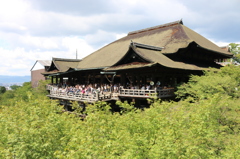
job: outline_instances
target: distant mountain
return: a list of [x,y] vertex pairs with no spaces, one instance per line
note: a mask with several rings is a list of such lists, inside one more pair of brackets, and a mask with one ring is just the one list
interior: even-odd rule
[[19,83],[30,82],[31,80],[31,76],[10,76],[0,75],[0,83],[3,84],[15,83]]

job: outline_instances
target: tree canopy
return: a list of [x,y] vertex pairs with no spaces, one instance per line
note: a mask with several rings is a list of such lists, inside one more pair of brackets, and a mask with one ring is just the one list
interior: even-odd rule
[[229,44],[230,50],[230,52],[234,54],[233,60],[239,63],[240,63],[240,44],[232,43]]
[[17,85],[13,85],[9,87],[13,90],[19,89],[18,88],[22,86]]
[[[152,100],[151,107],[144,110],[137,109],[127,102],[117,102],[122,111],[113,113],[109,111],[112,106],[104,102],[98,102],[87,106],[86,110],[87,116],[83,121],[79,116],[80,110],[78,109],[71,113],[63,111],[63,107],[56,101],[47,98],[43,89],[31,89],[30,84],[26,83],[23,87],[11,92],[15,95],[11,97],[6,96],[0,99],[0,158],[57,158],[61,159],[84,158],[171,158],[239,158],[240,154],[240,88],[240,67],[234,66],[227,66],[219,70],[212,70],[206,71],[204,76],[192,76],[189,82],[180,86],[177,93],[179,101],[172,101]],[[75,103],[72,104],[79,109]]]
[[6,88],[4,86],[0,86],[0,94],[2,94],[6,92]]

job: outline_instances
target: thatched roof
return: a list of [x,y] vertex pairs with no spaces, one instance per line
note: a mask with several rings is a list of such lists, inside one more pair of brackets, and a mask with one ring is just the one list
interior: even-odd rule
[[82,60],[76,59],[67,59],[55,58],[54,57],[53,62],[57,68],[58,68],[59,72],[64,72],[68,70],[70,69],[68,68],[73,68],[77,67],[78,63]]
[[192,64],[181,62],[177,62],[172,60],[163,54],[162,54],[160,50],[154,49],[145,48],[141,48],[134,46],[134,43],[131,43],[131,45],[129,48],[129,50],[134,50],[134,52],[142,58],[151,63],[141,62],[134,62],[127,64],[122,64],[109,67],[104,69],[106,71],[115,71],[120,70],[133,69],[147,67],[151,67],[155,65],[160,65],[165,67],[177,69],[194,70],[205,70],[209,68],[210,67],[216,67],[219,65],[212,63],[212,65],[207,64],[203,64],[201,63],[200,65],[195,63],[196,64]]
[[48,72],[43,73],[46,74],[52,74],[57,73],[66,72],[73,68],[76,68],[78,64],[81,60],[79,59],[72,59],[58,58],[54,58],[53,56],[52,61],[50,68],[49,67]]
[[222,57],[226,57],[227,58],[232,57],[232,54],[222,49],[213,43],[197,33],[187,27],[183,25],[182,20],[158,26],[127,33],[128,35],[107,45],[84,58],[82,60],[77,66],[76,69],[80,70],[83,69],[92,69],[101,68],[99,69],[107,68],[113,66],[120,60],[121,60],[128,51],[131,41],[152,46],[159,47],[164,47],[161,51],[144,50],[138,49],[136,50],[140,55],[149,59],[153,64],[158,63],[167,67],[176,68],[189,68],[198,70],[200,68],[186,64],[174,62],[170,59],[163,55],[168,54],[172,54],[177,52],[181,48],[187,48],[190,43],[194,42],[201,47],[208,50],[218,54]]

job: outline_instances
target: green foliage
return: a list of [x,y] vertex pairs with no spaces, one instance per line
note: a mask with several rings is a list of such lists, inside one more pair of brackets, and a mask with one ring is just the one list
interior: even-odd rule
[[2,94],[6,92],[6,88],[4,86],[0,86],[0,94]]
[[182,85],[178,87],[178,92],[177,90],[176,95],[180,98],[186,97],[189,99],[188,100],[192,101],[209,98],[215,94],[219,93],[225,95],[226,95],[237,98],[240,97],[240,77],[239,79],[240,71],[240,67],[232,66],[228,66],[221,68],[221,70],[214,70],[214,69],[207,71],[205,71],[204,76],[191,76],[189,82]]
[[131,112],[137,111],[138,110],[134,107],[134,103],[130,103],[130,104],[126,101],[122,103],[121,101],[117,101],[116,103],[120,108],[120,113],[123,114],[124,113],[125,114]]
[[35,95],[47,95],[48,93],[46,89],[46,85],[51,82],[48,80],[40,80],[38,86],[39,87],[34,88],[33,91]]
[[1,97],[0,102],[3,105],[11,105],[15,102],[14,101],[22,100],[26,100],[27,102],[28,98],[28,92],[31,92],[32,91],[31,84],[30,82],[26,82],[22,85],[24,86],[19,86],[18,88],[11,90],[6,91]]
[[28,92],[31,92],[32,91],[31,82],[25,82],[22,87],[19,87],[19,88],[15,90],[15,96],[17,97],[14,97],[18,99],[16,100],[23,100],[28,101],[29,100],[28,96]]
[[239,62],[240,64],[240,44],[232,43],[229,44],[230,50],[230,52],[234,54],[233,60]]
[[14,101],[15,93],[15,91],[11,90],[6,91],[3,95],[2,93],[0,100],[0,105],[12,105],[10,104],[14,103],[15,99]]
[[46,99],[32,99],[32,94],[28,92],[28,97],[31,102],[27,102],[23,100],[19,101],[16,101],[14,106],[10,107],[2,107],[1,109],[0,118],[1,122],[0,127],[1,132],[0,139],[0,158],[54,158],[54,152],[58,150],[62,150],[66,144],[69,137],[67,132],[70,130],[72,125],[68,125],[68,121],[75,122],[69,118],[67,114],[57,114],[59,111],[57,106],[54,101],[50,101]]
[[13,90],[19,89],[18,88],[22,86],[17,85],[13,85],[9,87]]
[[[158,100],[151,101],[152,105],[147,109],[141,111],[133,107],[133,105],[126,102],[117,102],[122,111],[113,113],[112,114],[110,105],[105,102],[99,102],[87,105],[87,116],[83,121],[78,115],[84,111],[79,106],[77,102],[72,103],[76,111],[72,113],[64,112],[62,107],[58,105],[56,101],[48,99],[45,95],[29,88],[27,82],[23,87],[13,91],[14,95],[7,104],[0,103],[0,158],[56,158],[61,159],[84,158],[160,158],[239,158],[240,154],[240,101],[239,94],[236,90],[232,92],[232,88],[239,87],[239,68],[230,66],[224,68],[219,71],[207,71],[203,77],[193,76],[190,82],[184,85],[180,92],[185,96],[191,92],[191,96],[176,102],[169,102]],[[206,81],[210,82],[208,87]]]

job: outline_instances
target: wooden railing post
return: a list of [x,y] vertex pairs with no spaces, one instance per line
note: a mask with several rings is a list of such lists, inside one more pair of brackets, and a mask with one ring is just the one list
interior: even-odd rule
[[98,93],[96,94],[97,100],[99,100],[100,92],[96,92]]
[[154,97],[158,97],[157,92],[157,88],[154,88]]

